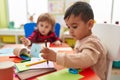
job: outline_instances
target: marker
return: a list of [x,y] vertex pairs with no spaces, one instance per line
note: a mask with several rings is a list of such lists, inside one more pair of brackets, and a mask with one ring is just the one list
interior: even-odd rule
[[45,62],[47,61],[45,60],[40,60],[42,61],[35,62],[28,64],[25,65],[29,67],[30,66],[32,66],[38,64]]
[[[45,47],[47,47],[47,40],[45,40]],[[49,62],[47,59],[47,64],[48,66]]]

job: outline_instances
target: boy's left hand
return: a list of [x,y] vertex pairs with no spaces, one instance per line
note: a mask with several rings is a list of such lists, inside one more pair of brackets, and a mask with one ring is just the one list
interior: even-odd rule
[[41,51],[42,54],[40,55],[45,59],[56,62],[56,55],[57,53],[52,50],[49,49],[45,47],[45,49],[44,47]]

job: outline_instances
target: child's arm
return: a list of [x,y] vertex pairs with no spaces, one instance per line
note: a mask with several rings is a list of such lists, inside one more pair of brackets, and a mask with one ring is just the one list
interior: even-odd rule
[[33,32],[28,38],[22,37],[24,38],[21,38],[22,43],[26,46],[31,46],[32,44],[32,42],[36,42],[37,33],[38,34],[40,33],[36,30],[34,31]]
[[87,68],[92,66],[98,63],[98,61],[101,55],[104,55],[101,53],[103,53],[101,49],[100,51],[100,47],[95,45],[96,44],[89,43],[91,44],[87,43],[89,44],[85,44],[80,47],[78,47],[78,52],[77,52],[74,54],[70,54],[60,53],[56,55],[56,63],[60,65],[62,65],[66,67],[77,68]]
[[24,37],[23,37],[20,39],[25,46],[29,46],[31,43],[32,42],[28,39]]
[[100,55],[100,52],[98,50],[91,46],[90,48],[88,44],[88,48],[87,46],[86,48],[87,45],[84,45],[84,46],[81,51],[82,52],[79,52],[75,54],[71,54],[61,53],[57,53],[52,50],[51,50],[47,48],[48,49],[44,48],[41,52],[43,53],[42,56],[44,58],[48,60],[54,61],[55,62],[60,65],[67,67],[78,68],[87,68],[97,63]]

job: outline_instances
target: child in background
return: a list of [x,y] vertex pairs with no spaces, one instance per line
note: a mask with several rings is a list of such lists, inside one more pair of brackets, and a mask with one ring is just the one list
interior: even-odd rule
[[84,2],[76,2],[66,10],[64,18],[65,22],[69,29],[69,32],[72,37],[76,39],[75,52],[75,54],[74,54],[56,53],[56,52],[47,48],[42,49],[42,57],[45,59],[56,62],[57,64],[70,68],[80,69],[79,68],[83,69],[88,68],[90,67],[101,79],[102,80],[106,80],[106,76],[107,58],[107,50],[106,50],[97,36],[93,35],[92,32],[92,28],[94,24],[94,15],[93,11],[91,7],[88,3]]
[[27,38],[23,37],[24,38],[21,38],[22,43],[26,46],[31,46],[33,42],[34,43],[41,43],[46,41],[52,43],[56,44],[57,45],[61,44],[61,41],[60,40],[56,35],[54,31],[55,19],[52,17],[53,16],[48,13],[43,13],[45,14],[41,14],[38,18],[37,23],[37,29],[33,31],[35,32],[31,33],[33,34],[31,35]]

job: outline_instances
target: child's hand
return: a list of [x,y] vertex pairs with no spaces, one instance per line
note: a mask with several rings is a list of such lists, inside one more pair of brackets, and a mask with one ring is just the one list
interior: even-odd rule
[[44,47],[41,51],[42,54],[40,55],[45,59],[56,62],[56,55],[57,53],[52,50],[49,49],[45,47],[45,49]]
[[28,39],[24,37],[20,39],[25,46],[29,46],[31,43],[32,42]]
[[58,40],[53,43],[58,46],[59,45],[61,45],[61,42]]

